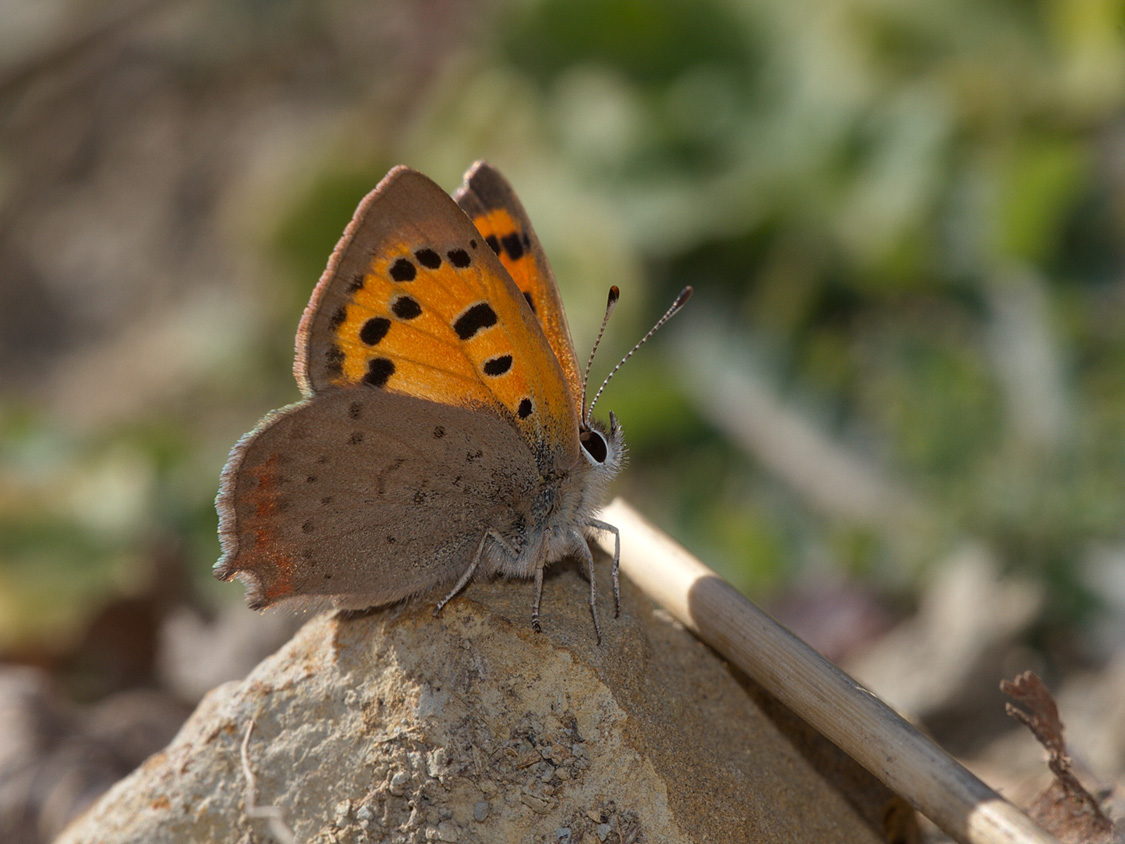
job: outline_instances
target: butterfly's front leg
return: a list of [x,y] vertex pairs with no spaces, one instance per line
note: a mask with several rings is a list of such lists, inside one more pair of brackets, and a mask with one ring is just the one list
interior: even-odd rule
[[619,571],[620,555],[620,532],[616,526],[596,519],[587,520],[587,525],[595,529],[613,533],[615,540],[615,546],[612,570],[613,591],[614,595],[615,617],[619,617],[620,603]]

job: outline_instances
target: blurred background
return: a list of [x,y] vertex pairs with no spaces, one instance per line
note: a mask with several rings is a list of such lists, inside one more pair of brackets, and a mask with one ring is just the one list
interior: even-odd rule
[[1057,691],[1073,752],[1103,786],[1125,772],[1125,8],[1122,0],[785,0],[424,0],[415,3],[362,0],[0,0],[0,659],[0,816],[29,841],[46,839],[68,814],[165,742],[208,687],[242,673],[286,638],[294,620],[246,611],[240,586],[214,582],[209,571],[219,552],[213,499],[228,449],[263,413],[299,397],[291,374],[293,337],[303,305],[358,201],[394,163],[411,164],[453,191],[472,160],[487,157],[515,184],[557,273],[581,359],[593,340],[610,283],[623,294],[594,373],[600,378],[687,283],[697,288],[692,304],[617,376],[599,407],[621,417],[632,459],[615,489],[743,591],[921,723],[1017,800],[1047,784],[1039,749],[1005,720],[997,680],[1033,668]]

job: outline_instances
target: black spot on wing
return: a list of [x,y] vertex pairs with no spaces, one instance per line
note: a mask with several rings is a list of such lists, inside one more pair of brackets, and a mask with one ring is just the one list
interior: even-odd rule
[[485,362],[483,368],[486,375],[495,377],[503,374],[507,372],[511,369],[513,359],[511,355],[501,355],[490,359]]
[[473,305],[462,313],[454,322],[452,327],[460,339],[468,340],[482,330],[494,326],[497,322],[497,315],[491,306],[486,302],[480,302]]
[[387,334],[391,326],[391,321],[384,317],[374,317],[367,320],[360,330],[359,335],[361,341],[370,346],[377,345]]
[[525,398],[521,400],[521,401],[517,410],[517,415],[521,420],[529,417],[533,411],[533,404],[530,398]]
[[394,362],[386,358],[377,357],[370,360],[368,364],[368,370],[363,378],[363,382],[375,387],[381,387],[385,386],[390,377],[395,373],[395,367]]
[[442,262],[440,255],[432,249],[427,248],[418,250],[414,253],[415,257],[422,266],[431,269],[436,269],[440,267]]
[[406,282],[413,281],[416,276],[417,272],[415,265],[409,260],[405,258],[398,258],[390,268],[390,274],[392,279],[397,282]]
[[499,255],[501,250],[501,245],[499,239],[494,235],[489,235],[485,240],[494,253]]
[[462,249],[453,249],[448,252],[447,256],[453,266],[457,268],[464,268],[469,266],[471,262],[470,256],[466,250]]
[[502,237],[502,244],[504,249],[513,261],[519,260],[524,255],[524,248],[518,231]]
[[418,302],[412,297],[403,295],[396,298],[391,306],[392,312],[398,317],[405,320],[410,320],[422,315],[422,309]]

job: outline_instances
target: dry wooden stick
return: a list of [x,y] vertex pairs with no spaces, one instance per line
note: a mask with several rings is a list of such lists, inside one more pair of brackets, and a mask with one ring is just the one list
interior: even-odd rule
[[[708,644],[762,685],[765,689],[959,842],[966,844],[1059,844],[1021,811],[992,790],[872,694],[739,593],[734,588],[618,498],[602,511],[601,518],[620,529],[622,570],[647,593]],[[612,554],[613,536],[599,537]]]

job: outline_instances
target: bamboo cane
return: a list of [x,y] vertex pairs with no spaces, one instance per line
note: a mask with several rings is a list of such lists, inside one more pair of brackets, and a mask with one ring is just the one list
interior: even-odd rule
[[[620,530],[621,568],[626,575],[693,632],[902,797],[956,840],[968,844],[1058,844],[1057,840],[953,759],[866,689],[782,626],[693,556],[641,517],[620,498],[604,508],[600,517]],[[598,538],[612,554],[613,535],[603,535]]]

